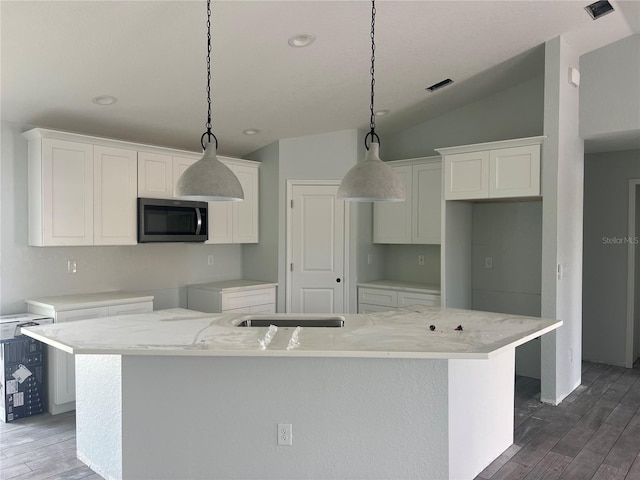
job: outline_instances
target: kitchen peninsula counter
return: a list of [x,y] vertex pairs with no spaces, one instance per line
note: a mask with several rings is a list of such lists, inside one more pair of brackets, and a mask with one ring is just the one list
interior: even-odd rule
[[[27,335],[76,355],[77,415],[77,456],[105,478],[144,479],[233,479],[340,478],[471,479],[513,443],[514,347],[561,326],[561,321],[436,307],[415,306],[393,311],[362,315],[345,315],[343,328],[279,327],[269,343],[266,327],[237,327],[248,314],[215,314],[176,309],[23,329]],[[293,446],[277,446],[279,423],[293,424]],[[277,319],[293,315],[269,315]]]

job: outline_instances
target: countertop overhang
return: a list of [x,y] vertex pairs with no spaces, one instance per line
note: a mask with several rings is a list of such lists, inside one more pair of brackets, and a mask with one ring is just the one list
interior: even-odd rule
[[[291,340],[296,328],[280,327],[269,342],[264,342],[269,327],[242,328],[236,325],[251,315],[245,314],[212,314],[183,309],[161,310],[142,314],[124,315],[26,328],[22,330],[28,336],[71,354],[111,355],[211,356],[341,357],[453,359],[487,359],[551,331],[561,326],[562,321],[514,315],[418,305],[397,310],[367,314],[344,314],[345,326],[341,328],[323,328],[303,327],[297,331],[297,342]],[[312,314],[279,314],[286,318],[319,317]],[[458,325],[462,325],[463,331],[454,330]],[[432,332],[430,325],[436,326]]]

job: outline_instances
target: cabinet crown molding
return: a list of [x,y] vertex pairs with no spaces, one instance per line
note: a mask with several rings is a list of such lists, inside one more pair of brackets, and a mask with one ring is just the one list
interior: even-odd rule
[[534,137],[528,137],[524,138],[490,142],[450,147],[436,148],[435,150],[441,154],[444,155],[473,152],[485,150],[494,150],[531,145],[542,144],[546,136],[536,136]]
[[441,156],[438,155],[436,156],[420,157],[416,158],[406,159],[387,161],[385,163],[393,167],[406,166],[411,166],[413,165],[430,163],[437,164],[441,164],[442,162]]

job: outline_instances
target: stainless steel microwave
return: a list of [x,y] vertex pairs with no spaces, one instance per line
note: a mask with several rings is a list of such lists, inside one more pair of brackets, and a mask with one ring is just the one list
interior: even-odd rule
[[202,202],[166,199],[138,198],[138,243],[165,242],[205,242],[208,238],[208,221],[207,202]]

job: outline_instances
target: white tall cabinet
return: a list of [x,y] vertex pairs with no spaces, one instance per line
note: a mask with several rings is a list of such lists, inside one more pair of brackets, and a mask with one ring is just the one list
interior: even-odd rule
[[[28,312],[52,317],[55,323],[92,319],[117,315],[149,312],[153,310],[153,296],[143,296],[118,292],[103,293],[26,299]],[[70,411],[75,409],[75,363],[73,355],[64,352],[58,349],[48,348],[47,358],[48,362],[48,404],[49,412],[53,415]]]
[[379,203],[374,203],[373,238],[374,243],[395,244],[440,244],[442,192],[442,169],[440,157],[426,157],[414,159],[386,162],[394,169],[405,186],[406,198],[405,202]]

